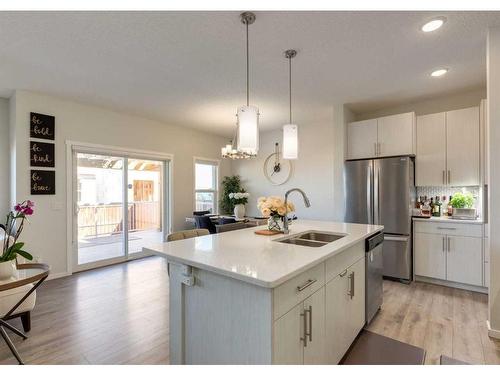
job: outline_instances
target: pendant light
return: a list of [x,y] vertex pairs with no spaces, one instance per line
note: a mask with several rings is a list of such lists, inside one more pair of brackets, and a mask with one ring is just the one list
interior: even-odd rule
[[291,61],[297,54],[296,50],[291,49],[284,52],[285,57],[288,59],[289,63],[289,123],[283,126],[283,159],[298,159],[298,126],[292,123],[292,70]]
[[[257,107],[250,105],[249,96],[249,35],[248,30],[250,25],[254,23],[256,18],[255,14],[251,12],[245,12],[240,15],[241,22],[245,25],[246,31],[246,105],[238,108],[237,113],[237,124],[235,140],[221,149],[223,158],[242,159],[256,157],[259,146],[259,131],[258,127],[259,111]],[[233,149],[234,143],[236,147]]]

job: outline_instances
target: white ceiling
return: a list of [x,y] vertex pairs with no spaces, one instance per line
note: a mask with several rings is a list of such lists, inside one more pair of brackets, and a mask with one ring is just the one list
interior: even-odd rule
[[[7,98],[14,88],[37,91],[161,120],[167,123],[197,128],[220,134],[231,135],[234,129],[236,108],[245,103],[245,33],[237,12],[38,12],[22,13],[0,12],[0,94]],[[294,80],[294,117],[300,125],[331,116],[331,103],[349,103],[354,111],[361,112],[409,101],[484,86],[486,77],[486,34],[488,26],[500,26],[500,12],[256,12],[257,20],[250,28],[251,70],[251,102],[260,108],[262,129],[276,128],[287,122],[288,110],[287,62],[282,53],[286,48],[298,49],[298,56],[293,60]],[[424,22],[436,15],[445,15],[448,20],[442,29],[425,35],[419,28]],[[438,79],[430,79],[429,74],[435,67],[448,66],[451,72]]]

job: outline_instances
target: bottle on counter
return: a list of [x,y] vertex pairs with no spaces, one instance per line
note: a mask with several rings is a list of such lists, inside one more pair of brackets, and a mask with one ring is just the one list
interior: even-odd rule
[[434,212],[434,200],[432,196],[430,199],[429,208],[430,206],[430,215],[433,216]]
[[436,196],[433,209],[432,212],[432,216],[439,217],[441,216],[441,208],[442,204],[441,204],[439,196]]
[[447,207],[447,212],[448,216],[450,216],[451,217],[453,213],[453,206],[451,204],[452,196],[450,196],[449,199]]

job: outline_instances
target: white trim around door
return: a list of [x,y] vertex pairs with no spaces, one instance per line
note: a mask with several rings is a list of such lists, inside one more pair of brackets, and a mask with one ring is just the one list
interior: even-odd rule
[[[126,160],[129,158],[143,159],[162,162],[163,167],[161,175],[162,177],[162,222],[163,234],[165,235],[171,232],[173,212],[173,156],[172,154],[126,148],[106,145],[102,145],[70,141],[66,141],[66,157],[67,229],[67,266],[68,274],[88,269],[95,268],[138,258],[141,258],[150,255],[142,252],[126,255],[122,257],[99,261],[82,265],[78,265],[76,261],[77,257],[77,229],[75,224],[76,204],[76,172],[76,159],[74,156],[76,152],[101,154],[105,155],[122,157]],[[125,184],[128,171],[124,171],[124,194],[126,193]],[[124,211],[124,221],[127,215]],[[128,236],[124,235],[124,242]]]

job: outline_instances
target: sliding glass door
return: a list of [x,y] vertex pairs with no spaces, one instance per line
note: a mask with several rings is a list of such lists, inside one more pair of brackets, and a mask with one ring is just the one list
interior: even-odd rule
[[131,258],[143,256],[143,247],[150,243],[163,242],[165,224],[167,220],[166,191],[167,161],[134,158],[123,155],[73,151],[73,160],[75,213],[73,222],[75,235],[76,255],[73,266],[74,270],[81,270],[118,262]]

